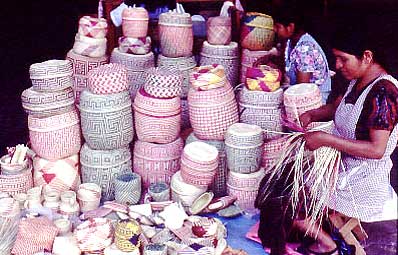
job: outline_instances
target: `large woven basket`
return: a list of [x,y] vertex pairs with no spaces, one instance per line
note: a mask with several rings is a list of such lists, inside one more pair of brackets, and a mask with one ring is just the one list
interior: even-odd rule
[[135,126],[137,134],[139,140],[147,142],[160,143],[170,143],[176,140],[179,135],[181,127],[181,117],[180,98],[176,97],[167,99],[163,98],[155,98],[149,95],[141,88],[134,101]]
[[28,115],[28,121],[29,135],[32,148],[39,156],[49,160],[54,160],[71,156],[78,153],[81,145],[80,124],[78,115],[76,110],[65,113],[44,118],[39,118]]
[[107,33],[108,25],[106,19],[102,18],[98,18],[87,16],[83,16],[79,21],[78,33],[85,36],[95,38],[105,38]]
[[89,182],[98,184],[102,189],[101,199],[104,201],[113,200],[115,195],[115,180],[117,176],[126,173],[132,173],[132,168],[131,153],[128,147],[123,147],[113,150],[96,150],[92,149],[86,144],[84,144],[81,149],[80,154],[80,158],[82,177],[82,182],[85,183]]
[[269,140],[264,143],[262,156],[261,167],[264,168],[265,172],[267,173],[272,170],[272,168],[277,162],[281,155],[281,151],[283,151],[285,146],[287,146],[287,138],[285,137],[279,137],[281,138],[273,139]]
[[239,50],[237,42],[232,42],[227,45],[215,45],[209,44],[206,40],[203,44],[202,49],[200,55],[200,65],[205,65],[218,64],[222,65],[225,69],[226,74],[227,78],[234,88],[239,82],[239,64],[240,66],[239,57]]
[[179,138],[172,142],[165,144],[160,144],[145,142],[138,140],[135,142],[133,156],[133,168],[135,172],[141,175],[143,187],[147,190],[151,183],[163,182],[170,184],[171,176],[180,169],[180,160],[183,147],[183,139]]
[[141,7],[135,7],[133,8],[127,8],[123,10],[122,15],[122,27],[123,35],[127,37],[135,38],[146,37],[147,35],[148,29],[149,17],[148,13],[146,9]]
[[119,44],[119,48],[118,48],[120,52],[132,54],[144,55],[149,53],[151,49],[151,39],[149,36],[145,37],[138,38],[134,38],[122,36],[121,38],[120,36],[118,40]]
[[97,58],[104,57],[106,54],[106,49],[107,39],[105,38],[94,38],[85,36],[78,33],[77,33],[75,37],[75,39],[73,47],[73,51],[77,54],[83,55],[84,56]]
[[128,145],[133,139],[134,134],[133,119],[130,97],[128,91],[105,95],[97,95],[85,90],[81,95],[80,105],[79,106],[81,118],[82,132],[85,140],[91,148],[96,149],[103,149],[103,150],[119,148]]
[[105,64],[91,70],[88,74],[88,87],[91,92],[95,94],[110,94],[122,92],[128,90],[127,70],[122,64],[114,63]]
[[264,138],[269,139],[275,138],[280,136],[279,132],[283,131],[282,122],[283,89],[279,89],[273,92],[255,91],[251,91],[244,87],[239,93],[238,99],[240,118],[240,122],[250,124],[257,125],[261,127],[264,131]]
[[192,23],[191,16],[187,13],[182,14],[169,12],[170,13],[163,13],[159,16],[159,20],[158,24],[159,28],[160,43],[162,54],[168,57],[179,57],[190,56],[192,55],[193,41],[193,36]]
[[206,26],[207,24],[207,40],[210,44],[217,45],[226,45],[230,44],[231,40],[231,18],[229,17],[218,16],[216,17],[210,17],[207,21]]
[[36,63],[31,65],[29,69],[30,77],[32,84],[34,90],[39,91],[46,91],[51,92],[65,89],[73,86],[73,81],[72,77],[73,71],[71,62],[67,60],[49,60],[40,63]]
[[241,61],[241,67],[240,78],[240,82],[243,83],[246,81],[246,72],[248,67],[253,67],[253,63],[261,57],[269,55],[271,53],[268,51],[252,51],[248,49],[244,49],[242,50]]
[[182,77],[177,69],[165,67],[154,67],[148,69],[147,72],[145,83],[143,87],[146,92],[152,96],[159,98],[168,98],[180,96],[182,89]]
[[158,57],[158,66],[161,67],[175,68],[179,71],[183,78],[182,83],[182,89],[181,98],[186,98],[187,96],[190,85],[189,84],[190,75],[194,69],[197,65],[196,61],[194,56],[182,57],[175,58],[167,57],[163,55],[160,54]]
[[183,180],[181,176],[181,172],[179,171],[172,176],[170,187],[172,192],[171,196],[173,201],[177,202],[181,202],[184,207],[188,207],[192,205],[192,204],[195,200],[197,198],[207,190],[207,187],[201,187],[192,185],[185,182]]
[[224,136],[227,129],[232,124],[237,123],[239,119],[237,105],[234,93],[231,86],[228,84],[225,86],[220,88],[204,91],[197,91],[191,88],[188,94],[189,114],[191,125],[196,136],[201,139],[208,140],[224,140]]
[[274,41],[274,32],[273,27],[274,23],[272,17],[265,14],[253,12],[249,12],[244,15],[242,22],[241,33],[241,47],[251,50],[268,50],[272,48]]
[[225,141],[227,160],[228,170],[239,173],[244,173],[249,174],[258,171],[260,165],[262,153],[263,137],[263,133],[261,127],[254,125],[242,123],[235,123],[229,127],[226,133],[225,137]]
[[9,194],[10,195],[14,195],[20,193],[26,193],[29,189],[33,187],[32,168],[31,164],[30,167],[21,173],[20,174],[12,175],[4,175],[0,174],[0,192],[4,192]]

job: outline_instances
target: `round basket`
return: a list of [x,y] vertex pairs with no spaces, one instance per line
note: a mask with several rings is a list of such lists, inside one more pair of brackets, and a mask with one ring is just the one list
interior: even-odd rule
[[27,170],[32,168],[32,163],[30,159],[31,158],[25,157],[25,158],[23,162],[21,164],[17,163],[11,163],[11,159],[12,159],[10,155],[6,154],[0,158],[0,173],[4,175],[10,175],[19,174]]
[[108,27],[106,19],[102,18],[98,18],[87,16],[83,16],[79,21],[78,33],[85,36],[95,38],[105,38],[106,36]]
[[56,191],[61,192],[69,190],[76,190],[78,186],[81,182],[80,178],[79,159],[78,154],[65,158],[54,161],[50,161],[37,156],[33,158],[34,180],[34,186],[42,186],[43,188],[47,186],[51,189]]
[[222,87],[227,83],[224,66],[217,64],[213,64],[211,65],[205,65],[194,68],[194,70],[190,76],[190,83],[192,88],[199,91],[209,90]]
[[169,12],[160,14],[158,23],[159,29],[160,44],[161,48],[162,54],[168,57],[179,57],[190,56],[192,55],[193,41],[193,36],[192,23],[191,16],[187,13],[181,14],[179,13]]
[[190,74],[194,71],[194,69],[197,65],[196,61],[194,56],[183,57],[173,58],[167,57],[163,55],[159,54],[158,59],[158,67],[176,68],[179,72],[183,78],[182,83],[182,87],[181,98],[186,98],[187,96],[190,85],[189,82],[190,78]]
[[77,33],[75,37],[75,39],[73,47],[73,51],[77,54],[89,57],[97,58],[104,57],[106,54],[106,49],[107,39],[105,38],[93,38],[82,35],[78,33]]
[[207,190],[207,187],[200,187],[189,184],[183,181],[180,170],[179,172],[178,170],[172,177],[170,186],[172,191],[172,200],[176,202],[181,202],[184,207],[188,207],[192,205],[193,201]]
[[126,174],[118,175],[115,181],[115,201],[122,204],[132,205],[138,203],[141,197],[141,176],[135,173],[130,173]]
[[81,145],[81,141],[79,117],[75,110],[65,113],[44,118],[39,118],[28,115],[28,121],[29,135],[33,151],[39,156],[49,160],[54,160],[71,156],[78,153]]
[[167,250],[168,250],[166,245],[164,244],[147,244],[149,245],[145,245],[143,253],[143,255],[167,255]]
[[78,186],[77,195],[77,197],[81,212],[85,212],[97,209],[98,208],[100,204],[101,194],[101,187],[95,183],[83,183]]
[[188,94],[189,114],[191,125],[196,136],[201,139],[208,140],[224,140],[224,136],[227,129],[232,124],[237,123],[239,119],[237,105],[234,93],[231,86],[228,83],[226,86],[219,88],[206,91],[197,91],[191,88]]
[[260,58],[264,56],[266,56],[270,54],[270,52],[268,51],[252,51],[247,49],[243,49],[242,51],[241,64],[240,81],[241,83],[245,83],[246,81],[246,72],[248,67],[252,67],[254,62]]
[[144,55],[149,53],[151,49],[151,39],[149,36],[138,38],[134,38],[123,36],[124,37],[119,37],[118,41],[119,43],[119,51],[123,53],[133,54]]
[[210,44],[217,45],[226,45],[230,44],[231,40],[231,18],[229,17],[218,16],[216,17],[210,17],[207,21],[207,40]]
[[227,160],[227,165],[229,170],[234,172],[241,173],[249,174],[258,171],[261,162],[263,139],[263,135],[261,127],[254,125],[242,123],[235,123],[229,127],[226,133],[225,137],[225,141]]
[[287,138],[285,137],[281,137],[279,138],[270,140],[264,143],[262,157],[261,166],[265,171],[267,174],[277,162],[279,158],[281,155],[281,151],[283,151],[284,147],[287,146]]
[[48,92],[52,92],[65,89],[73,86],[73,81],[72,77],[73,71],[71,62],[67,60],[49,60],[40,63],[36,63],[31,65],[29,69],[30,77],[32,84],[34,90],[39,91]]
[[117,93],[128,90],[127,69],[123,65],[115,63],[111,63],[109,64],[105,64],[91,70],[88,74],[88,87],[91,92],[95,94],[110,94]]
[[151,183],[151,184],[148,189],[148,193],[155,202],[159,202],[168,201],[170,200],[170,188],[168,184],[164,182],[159,182],[155,183]]
[[135,7],[131,8],[125,8],[122,13],[122,27],[123,35],[127,37],[135,38],[146,37],[148,32],[149,15],[146,9],[141,7]]
[[241,33],[241,46],[246,49],[253,50],[268,50],[272,48],[274,41],[274,32],[273,27],[274,23],[272,17],[265,14],[253,12],[249,12],[244,15],[242,22]]
[[71,111],[75,109],[74,102],[74,93],[71,87],[65,88],[67,89],[51,92],[42,92],[34,90],[32,87],[23,91],[21,96],[22,106],[27,114],[37,117],[46,117],[59,114],[65,113]]
[[126,173],[131,173],[132,171],[131,153],[128,147],[123,147],[113,150],[94,150],[85,144],[84,144],[80,152],[80,159],[83,183],[89,182],[98,184],[102,189],[102,194],[101,196],[103,201],[113,200],[115,192],[115,180],[117,176]]
[[237,42],[232,42],[227,45],[215,45],[209,44],[206,40],[203,44],[202,49],[200,54],[201,58],[200,59],[200,65],[208,65],[217,64],[222,65],[225,69],[226,74],[227,78],[231,85],[235,87],[239,82],[239,50]]
[[19,174],[9,175],[5,175],[1,174],[0,177],[0,192],[4,192],[12,196],[21,193],[25,193],[30,189],[33,187],[32,169],[32,165],[30,167],[21,173]]
[[151,183],[164,182],[169,185],[172,175],[180,169],[180,160],[182,151],[184,144],[183,140],[179,137],[175,141],[165,144],[159,144],[146,142],[139,140],[136,141],[134,145],[133,160],[133,168],[135,172],[141,175],[143,187],[147,190]]
[[158,99],[151,96],[142,89],[137,94],[133,104],[135,117],[134,121],[138,139],[142,141],[156,143],[170,143],[176,140],[180,133],[181,125],[181,118],[180,97]]
[[180,96],[182,89],[182,77],[179,73],[177,69],[174,69],[166,67],[154,67],[150,68],[146,71],[147,73],[145,83],[143,87],[145,91],[152,96],[159,98],[168,98]]
[[79,106],[81,119],[82,133],[87,143],[91,148],[104,150],[120,148],[129,144],[133,139],[134,134],[133,123],[133,118],[130,97],[128,91],[105,95],[97,95],[86,90],[82,92]]
[[245,85],[249,90],[253,90],[269,92],[273,92],[280,88],[281,78],[282,78],[282,74],[279,69],[276,69],[266,65],[260,65],[257,67],[248,67],[247,69]]

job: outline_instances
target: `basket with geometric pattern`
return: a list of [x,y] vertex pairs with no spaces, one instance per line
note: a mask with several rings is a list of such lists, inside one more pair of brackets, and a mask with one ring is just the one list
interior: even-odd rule
[[150,68],[146,71],[147,73],[144,86],[143,87],[146,92],[152,96],[159,98],[167,98],[176,97],[180,95],[182,90],[182,86],[181,85],[182,81],[182,77],[177,69],[166,67],[154,67]]
[[57,60],[49,60],[39,63],[32,64],[29,69],[30,78],[32,83],[33,89],[37,91],[50,92],[61,90],[72,87],[73,83],[72,74],[73,74],[72,63],[67,60]]
[[274,40],[274,32],[273,27],[274,23],[272,17],[265,14],[254,12],[247,12],[244,16],[242,21],[241,34],[241,47],[251,50],[269,50],[273,46]]
[[83,17],[79,19],[78,33],[85,36],[95,38],[102,38],[106,37],[108,26],[106,19],[102,18],[97,18],[89,16],[83,16]]

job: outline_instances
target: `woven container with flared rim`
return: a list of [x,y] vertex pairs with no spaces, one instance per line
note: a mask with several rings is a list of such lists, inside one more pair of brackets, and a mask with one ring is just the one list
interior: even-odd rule
[[49,60],[39,63],[32,64],[29,69],[30,78],[31,80],[33,89],[37,91],[50,92],[61,90],[65,89],[73,86],[73,81],[72,77],[73,71],[71,62],[67,60],[57,60]]
[[265,14],[254,12],[247,12],[244,16],[242,20],[241,35],[241,46],[246,49],[253,50],[268,50],[272,48],[274,41],[274,32],[273,27],[274,23],[272,17]]
[[123,10],[122,15],[122,27],[123,35],[127,37],[135,38],[146,37],[148,32],[149,15],[146,9],[141,7],[134,7],[132,8],[127,8]]
[[108,25],[106,19],[102,18],[98,18],[87,16],[83,16],[79,21],[78,33],[85,36],[95,38],[105,38],[107,33],[108,27]]

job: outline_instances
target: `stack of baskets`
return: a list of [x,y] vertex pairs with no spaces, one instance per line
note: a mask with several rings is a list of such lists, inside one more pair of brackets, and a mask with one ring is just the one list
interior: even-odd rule
[[82,131],[86,143],[83,146],[80,152],[82,172],[82,179],[84,183],[91,182],[98,184],[102,189],[102,201],[114,200],[115,186],[115,179],[120,174],[131,173],[132,169],[131,154],[129,147],[130,142],[132,142],[134,134],[131,101],[128,89],[127,71],[125,67],[119,64],[112,63],[101,66],[90,71],[88,75],[89,83],[88,88],[81,93],[80,108]]
[[96,18],[88,16],[83,16],[79,21],[78,33],[75,38],[75,43],[72,49],[67,54],[66,59],[72,61],[74,82],[73,89],[75,98],[75,102],[78,106],[80,99],[80,93],[87,87],[88,81],[87,75],[90,70],[104,64],[108,63],[108,57],[106,54],[106,47],[107,21],[103,18]]
[[80,124],[79,116],[74,104],[74,97],[72,88],[73,80],[72,76],[73,72],[72,63],[68,60],[49,60],[44,62],[32,64],[29,70],[32,83],[32,87],[25,90],[21,96],[23,109],[28,113],[28,124],[31,147],[36,154],[33,160],[34,170],[34,180],[35,186],[42,185],[44,186],[48,185],[55,190],[62,191],[71,189],[75,190],[80,182],[78,163],[78,154],[81,145]]
[[128,69],[128,81],[131,98],[134,99],[138,91],[145,81],[145,70],[155,66],[155,60],[153,52],[151,50],[151,38],[147,36],[148,32],[149,15],[145,8],[139,7],[125,8],[122,13],[122,26],[123,36],[119,38],[119,47],[114,49],[112,53],[111,52],[110,62],[122,64]]

